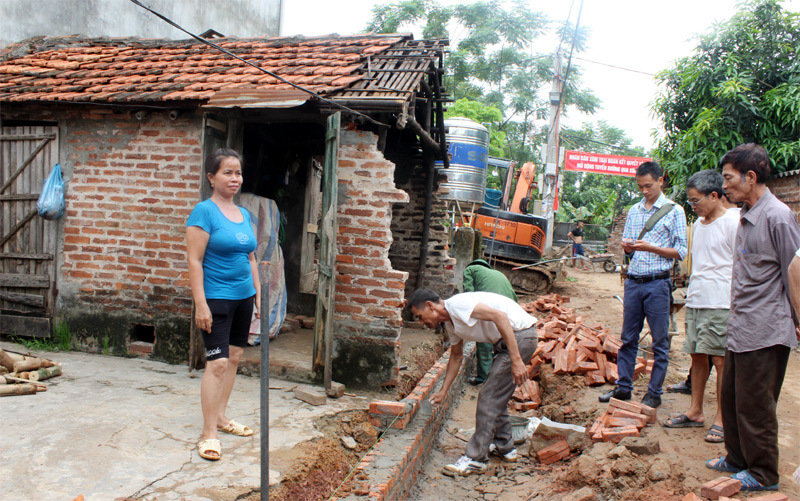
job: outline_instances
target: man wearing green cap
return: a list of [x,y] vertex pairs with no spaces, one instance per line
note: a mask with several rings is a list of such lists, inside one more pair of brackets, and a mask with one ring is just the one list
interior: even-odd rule
[[[465,269],[463,276],[463,292],[490,292],[502,295],[518,303],[518,298],[514,291],[512,286],[508,279],[502,272],[492,269],[488,262],[482,259],[473,260]],[[482,384],[488,376],[493,361],[493,345],[489,343],[479,343],[477,343],[476,363],[477,362],[476,376],[468,378],[468,382],[473,385]]]

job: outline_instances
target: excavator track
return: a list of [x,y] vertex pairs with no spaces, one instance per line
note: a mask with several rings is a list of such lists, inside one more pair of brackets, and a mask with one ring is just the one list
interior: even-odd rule
[[515,291],[530,295],[539,295],[548,293],[552,288],[558,275],[558,269],[564,263],[555,263],[538,266],[530,266],[526,268],[518,270],[513,270],[513,268],[527,264],[508,260],[500,258],[493,258],[494,267],[505,274],[509,279]]

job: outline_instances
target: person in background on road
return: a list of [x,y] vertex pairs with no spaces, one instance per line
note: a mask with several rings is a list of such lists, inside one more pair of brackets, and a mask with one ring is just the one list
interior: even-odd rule
[[796,326],[789,297],[790,285],[790,265],[800,244],[800,228],[792,211],[772,194],[765,184],[770,172],[770,161],[764,147],[751,143],[738,146],[724,155],[720,162],[724,179],[723,188],[732,202],[743,202],[733,261],[731,300],[721,398],[726,456],[708,460],[705,465],[712,469],[736,473],[733,477],[742,482],[742,490],[777,490],[779,486],[778,459],[778,423],[776,409],[791,349],[797,345]]
[[[679,383],[667,385],[666,392],[681,393],[691,395],[692,393],[692,370],[690,369],[685,380]],[[727,195],[723,194],[720,200],[729,215],[739,221],[739,207],[728,199]],[[688,234],[690,247],[691,245],[691,235],[693,231],[694,222],[689,228]],[[713,368],[713,363],[709,355],[708,362],[710,367]],[[689,267],[691,270],[691,254],[689,254],[687,260],[690,264]],[[721,381],[721,374],[717,374],[720,381]]]
[[494,358],[486,381],[480,391],[477,403],[475,432],[467,444],[465,454],[457,462],[444,466],[444,474],[452,476],[486,472],[489,454],[497,455],[506,461],[513,462],[517,459],[507,407],[516,387],[528,379],[525,363],[531,359],[537,344],[536,318],[530,315],[515,301],[501,295],[489,292],[463,292],[443,301],[435,292],[425,289],[417,289],[408,299],[406,308],[427,327],[432,328],[442,324],[450,343],[451,351],[442,388],[430,397],[432,404],[443,402],[462,364],[464,341],[486,342],[494,344]]
[[233,203],[233,197],[240,189],[242,182],[241,158],[235,150],[218,149],[206,159],[205,172],[212,191],[211,197],[197,205],[190,214],[187,224],[188,271],[195,308],[195,321],[204,341],[207,362],[201,384],[201,402],[204,424],[198,450],[201,457],[211,460],[219,460],[222,453],[217,430],[240,436],[249,436],[254,433],[250,428],[226,417],[227,404],[234,384],[238,365],[247,342],[253,308],[260,304],[260,285],[255,257],[256,239],[248,212]]
[[591,270],[579,256],[584,256],[584,249],[582,243],[584,231],[583,229],[584,223],[583,221],[577,221],[577,228],[573,229],[567,236],[572,240],[572,264],[573,268],[577,268],[577,264],[580,259],[583,271]]
[[[700,219],[692,226],[691,253],[692,270],[686,298],[686,339],[683,350],[691,355],[692,395],[690,407],[686,412],[665,421],[664,426],[674,428],[703,427],[705,419],[703,411],[704,392],[710,369],[709,357],[717,372],[717,399],[721,393],[722,376],[728,318],[730,310],[730,289],[734,245],[739,222],[738,211],[728,211],[722,201],[723,175],[711,170],[703,170],[692,175],[686,184],[688,202]],[[709,442],[722,442],[724,438],[721,411],[718,400],[717,410],[712,424],[704,439]]]
[[[650,328],[654,363],[647,393],[642,400],[643,404],[657,408],[661,403],[662,387],[668,365],[669,345],[669,323],[671,292],[670,272],[675,259],[682,260],[687,253],[686,218],[681,206],[674,204],[663,195],[662,188],[664,181],[662,169],[656,162],[644,162],[636,170],[636,180],[643,199],[629,210],[623,232],[622,247],[627,254],[633,252],[624,286],[624,302],[623,323],[621,336],[623,345],[618,354],[619,377],[617,387],[599,397],[600,402],[607,402],[612,398],[623,400],[631,400],[633,375],[641,329],[646,318]],[[674,205],[641,240],[637,240],[646,223],[663,205],[668,203]]]
[[[502,272],[492,269],[488,262],[480,258],[471,262],[465,269],[463,275],[463,292],[470,292],[479,291],[496,293],[518,302],[518,298],[509,280]],[[492,364],[493,354],[493,344],[478,342],[476,346],[476,376],[470,377],[467,381],[473,385],[482,384],[486,379]]]

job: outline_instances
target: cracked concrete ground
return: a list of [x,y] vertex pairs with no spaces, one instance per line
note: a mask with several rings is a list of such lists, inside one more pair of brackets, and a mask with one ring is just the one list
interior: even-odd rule
[[[39,394],[0,398],[0,475],[5,500],[58,499],[69,500],[82,493],[87,501],[123,499],[148,500],[233,500],[260,487],[259,379],[239,376],[230,401],[228,416],[255,429],[255,435],[244,438],[221,433],[222,459],[214,463],[200,458],[196,449],[202,425],[199,394],[200,377],[190,378],[186,367],[144,360],[71,352],[35,353],[63,364],[63,376],[47,380],[48,390]],[[316,407],[294,399],[290,387],[321,389],[271,378],[270,396],[270,466],[271,482],[277,481],[290,465],[281,458],[299,443],[322,435],[313,426],[320,417],[345,410],[366,408],[367,397],[347,397]],[[22,346],[0,342],[1,348],[25,352]]]

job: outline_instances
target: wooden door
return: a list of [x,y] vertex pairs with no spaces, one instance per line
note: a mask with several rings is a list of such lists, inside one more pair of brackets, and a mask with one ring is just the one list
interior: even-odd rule
[[45,179],[59,160],[58,151],[58,129],[56,125],[7,126],[0,129],[0,333],[28,337],[50,337],[54,309],[55,287],[55,257],[57,250],[57,221],[46,221],[38,215],[36,204]]
[[320,246],[320,254],[318,268],[318,291],[316,301],[315,334],[313,369],[317,371],[324,367],[324,381],[326,389],[330,389],[334,300],[335,294],[335,268],[337,224],[338,156],[341,113],[337,112],[328,118],[325,139],[325,158],[322,182],[323,188],[321,221],[319,226]]

